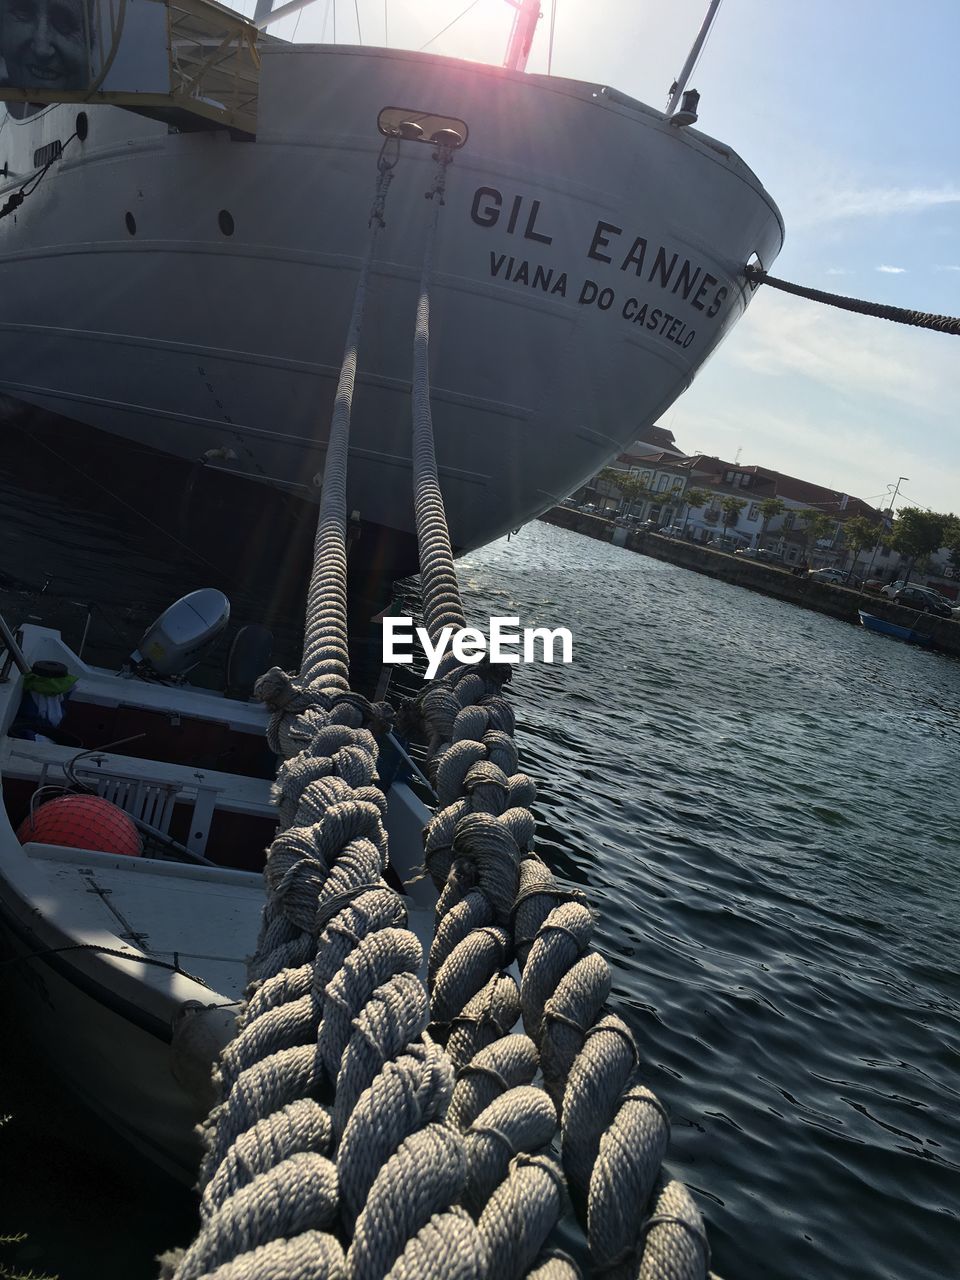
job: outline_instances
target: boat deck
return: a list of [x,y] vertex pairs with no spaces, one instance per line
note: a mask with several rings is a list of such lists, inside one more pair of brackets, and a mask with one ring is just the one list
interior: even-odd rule
[[246,962],[254,952],[263,900],[263,881],[260,874],[147,859],[132,858],[29,842],[24,848],[36,873],[49,885],[42,908],[47,919],[67,934],[83,939],[85,945],[117,947],[119,941],[178,968],[229,1000],[240,999],[246,980]]

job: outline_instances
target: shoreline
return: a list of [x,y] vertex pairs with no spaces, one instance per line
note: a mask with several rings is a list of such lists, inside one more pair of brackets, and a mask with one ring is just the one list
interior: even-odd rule
[[714,578],[859,626],[859,609],[901,626],[911,627],[922,621],[924,630],[931,635],[933,651],[960,658],[960,623],[896,605],[882,596],[799,576],[776,566],[710,549],[700,544],[663,537],[657,533],[628,528],[598,516],[563,507],[553,507],[538,518],[542,521]]

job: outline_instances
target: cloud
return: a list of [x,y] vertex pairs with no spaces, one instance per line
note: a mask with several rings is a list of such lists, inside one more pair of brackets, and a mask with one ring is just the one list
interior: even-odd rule
[[935,270],[942,271],[960,272],[960,265],[938,265]]
[[766,379],[800,376],[806,383],[805,395],[818,389],[848,398],[845,413],[854,405],[893,403],[942,417],[954,398],[955,376],[952,354],[940,343],[931,342],[932,335],[885,324],[877,320],[773,294],[762,294],[749,309],[731,343],[730,358],[737,364]]
[[805,211],[804,221],[809,224],[851,218],[889,216],[921,212],[935,208],[960,204],[960,187],[952,186],[936,188],[866,187],[841,189],[833,188],[817,192]]
[[852,273],[849,269],[841,268],[831,267],[826,269],[825,274],[829,276],[844,276],[852,274]]
[[874,268],[878,272],[888,274],[902,274],[906,272],[906,268],[883,264]]
[[960,472],[960,442],[953,419],[957,382],[955,343],[939,335],[760,290],[734,332],[681,398],[669,423],[682,449],[695,445],[729,459],[742,445],[744,462],[764,465],[866,498],[882,492],[890,478],[904,473],[914,479],[907,492],[935,510],[957,509],[956,477]]

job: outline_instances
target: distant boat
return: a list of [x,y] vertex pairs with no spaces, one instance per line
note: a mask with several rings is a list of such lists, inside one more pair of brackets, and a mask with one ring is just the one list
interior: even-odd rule
[[901,626],[890,622],[871,614],[858,610],[861,623],[866,629],[898,639],[908,643],[929,646],[933,643],[930,634],[919,632],[915,628]]

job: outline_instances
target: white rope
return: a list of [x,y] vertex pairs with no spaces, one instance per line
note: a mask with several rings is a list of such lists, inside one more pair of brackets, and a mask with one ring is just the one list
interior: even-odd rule
[[[505,1077],[478,1115],[463,1097],[454,1110],[467,1136],[466,1205],[476,1217],[481,1239],[496,1280],[520,1279],[538,1259],[564,1208],[563,1174],[547,1151],[557,1124],[556,1106],[541,1090],[530,1088],[537,1057],[532,1041],[508,1035],[520,1015],[520,993],[514,978],[503,972],[514,956],[509,916],[519,885],[519,850],[514,840],[477,819],[470,832],[460,831],[458,874],[449,866],[437,911],[436,930],[428,965],[432,1025],[459,1073],[469,1072],[479,1057],[513,1062],[519,1069],[511,1084]],[[434,202],[427,230],[415,325],[412,398],[414,499],[425,623],[434,643],[445,626],[461,629],[465,623],[436,463],[429,377],[430,294],[434,250],[452,150],[441,145],[435,153],[434,183],[426,195]],[[501,765],[516,768],[516,753],[509,735],[501,733],[491,745],[494,758],[482,780],[500,796]],[[458,661],[448,653],[441,666],[441,675]],[[477,757],[469,753],[460,763],[468,770]],[[522,1042],[519,1060],[509,1041]],[[517,804],[528,798],[517,793],[512,798]]]
[[[433,1025],[463,1078],[450,1113],[467,1131],[467,1195],[497,1277],[531,1266],[557,1221],[564,1178],[545,1154],[559,1117],[564,1169],[596,1272],[616,1280],[636,1275],[704,1280],[709,1252],[690,1246],[683,1228],[673,1223],[671,1234],[646,1228],[669,1134],[667,1114],[655,1096],[635,1082],[637,1050],[627,1024],[605,1008],[612,982],[608,964],[591,948],[594,920],[581,896],[563,891],[534,851],[533,782],[518,770],[513,714],[501,693],[510,668],[459,666],[449,653],[439,679],[426,686],[415,705],[429,738],[428,763],[441,807],[425,831],[426,863],[440,894],[428,970]],[[442,149],[436,153],[437,167],[417,313],[414,368],[414,483],[425,624],[434,644],[443,626],[465,626],[436,467],[430,406],[429,366],[430,276],[438,218],[450,155]],[[526,1036],[513,1060],[514,1080],[473,1073],[480,1061],[506,1060],[518,1006],[516,985],[504,970],[516,959],[523,973],[519,996]],[[684,1209],[704,1245],[705,1233],[694,1203],[685,1193]],[[530,1086],[538,1060],[548,1098]],[[519,1241],[540,1230],[526,1252]],[[500,1136],[493,1144],[484,1137],[493,1127]]]
[[375,729],[382,727],[386,711],[347,691],[345,526],[348,433],[366,286],[390,173],[382,152],[369,242],[358,280],[331,429],[309,596],[303,668],[297,680],[274,668],[258,681],[257,692],[273,712],[268,739],[285,757],[275,789],[281,828],[266,858],[266,905],[237,1037],[222,1053],[215,1077],[221,1099],[201,1130],[206,1153],[200,1171],[201,1227],[189,1249],[163,1258],[163,1275],[183,1280],[244,1280],[267,1274],[288,1280],[379,1280],[407,1259],[424,1237],[473,1260],[470,1280],[484,1276],[485,1244],[472,1221],[457,1209],[466,1181],[465,1139],[444,1120],[453,1092],[453,1067],[426,1031],[429,1000],[418,976],[422,961],[420,943],[405,927],[404,903],[383,879],[387,868],[386,799],[378,785]]
[[[455,569],[437,468],[432,417],[429,366],[430,296],[434,250],[441,208],[444,202],[447,169],[452,160],[452,150],[441,146],[435,154],[436,164],[433,187],[426,196],[433,201],[424,250],[415,324],[412,396],[413,426],[413,479],[421,581],[423,592],[425,624],[432,640],[436,642],[445,625],[463,629],[465,621]],[[440,675],[449,667],[451,657],[449,652],[441,662]]]
[[396,160],[385,142],[379,158],[376,194],[370,217],[370,233],[358,277],[332,415],[323,476],[319,514],[315,539],[313,566],[307,600],[304,645],[300,676],[303,686],[332,691],[349,689],[347,615],[346,492],[350,423],[357,370],[359,343],[370,271],[380,230],[384,224],[384,207]]

